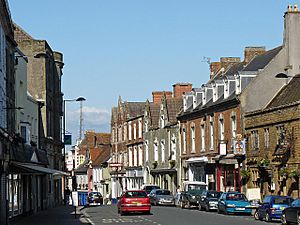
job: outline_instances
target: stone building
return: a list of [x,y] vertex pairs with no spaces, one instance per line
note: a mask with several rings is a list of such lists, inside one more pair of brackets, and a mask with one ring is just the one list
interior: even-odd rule
[[288,195],[295,198],[299,197],[300,155],[299,151],[300,143],[297,137],[300,135],[299,127],[300,125],[300,103],[299,105],[300,95],[299,89],[300,81],[300,76],[296,75],[273,99],[266,108],[245,114],[245,129],[248,137],[247,154],[247,161],[249,177],[247,188],[260,188],[262,196],[271,194],[278,195]]
[[7,199],[8,194],[7,192],[10,154],[15,138],[15,85],[14,62],[14,53],[16,48],[16,44],[14,40],[13,26],[8,5],[6,0],[1,0],[0,3],[0,200],[1,204],[0,211],[0,224],[4,225],[8,224],[9,212],[9,207]]
[[[63,64],[63,57],[61,53],[53,51],[46,40],[36,40],[28,34],[15,23],[14,28],[15,39],[21,51],[26,55],[28,60],[27,69],[27,88],[34,99],[44,105],[41,110],[39,125],[39,144],[40,148],[46,150],[49,162],[48,169],[63,170],[63,158],[62,151],[63,147],[62,138],[62,132],[61,119],[63,115],[62,110],[63,93],[61,91],[61,84]],[[54,180],[52,176],[48,176],[46,188],[48,194],[47,203],[47,207],[52,207],[63,203],[63,196],[62,192],[64,188],[61,176]]]
[[179,139],[179,124],[177,118],[176,118],[182,109],[182,95],[187,92],[191,91],[192,85],[188,83],[178,83],[173,85],[173,92],[153,92],[153,103],[148,101],[145,108],[144,121],[144,134],[145,156],[145,161],[144,182],[158,185],[162,188],[171,190],[174,194],[176,192],[176,188],[179,184],[178,175],[180,168],[180,159],[179,154],[180,150]]
[[[127,174],[131,177],[130,171],[126,173],[125,167],[133,167],[129,165],[129,158],[128,152],[130,145],[138,146],[140,142],[140,137],[129,141],[129,130],[128,121],[135,120],[134,118],[139,118],[142,114],[145,106],[145,102],[132,102],[122,101],[121,97],[119,97],[118,106],[112,108],[111,127],[111,141],[112,147],[111,156],[112,158],[109,166],[111,170],[112,188],[112,198],[115,199],[120,196],[122,192],[127,186],[127,181],[130,181],[126,177]],[[130,133],[132,139],[133,138],[134,132],[133,126]],[[136,154],[137,159],[140,157]],[[133,158],[130,159],[134,160]]]

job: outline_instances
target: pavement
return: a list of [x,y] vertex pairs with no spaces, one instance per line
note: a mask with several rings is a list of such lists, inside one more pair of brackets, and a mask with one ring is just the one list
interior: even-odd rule
[[74,207],[70,206],[59,206],[57,207],[41,211],[35,214],[28,216],[21,217],[17,218],[10,222],[10,225],[70,225],[81,225],[86,224],[90,225],[89,221],[85,213],[85,209],[81,206],[77,207],[76,214],[76,219],[75,216],[75,212]]

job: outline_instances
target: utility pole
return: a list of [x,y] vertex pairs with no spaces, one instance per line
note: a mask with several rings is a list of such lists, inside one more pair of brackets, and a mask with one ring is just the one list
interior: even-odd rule
[[83,107],[83,103],[84,102],[80,101],[80,117],[79,132],[79,140],[82,140],[82,136],[83,126],[83,116],[82,111]]

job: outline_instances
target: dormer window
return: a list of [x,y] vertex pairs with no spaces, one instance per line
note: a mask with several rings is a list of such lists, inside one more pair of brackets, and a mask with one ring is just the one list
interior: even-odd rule
[[161,123],[161,128],[164,128],[165,126],[165,119],[164,115],[161,115],[160,119]]
[[196,94],[194,94],[193,97],[193,109],[195,109],[197,105],[196,96]]
[[183,101],[184,106],[183,104],[184,107],[184,113],[187,109],[187,96],[184,96]]
[[224,97],[225,99],[229,97],[229,82],[226,78],[226,80],[224,80]]

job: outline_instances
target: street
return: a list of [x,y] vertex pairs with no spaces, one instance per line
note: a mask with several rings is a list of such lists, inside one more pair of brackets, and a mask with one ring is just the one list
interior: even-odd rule
[[[151,211],[151,215],[137,214],[131,214],[123,216],[118,215],[116,206],[102,206],[100,207],[96,207],[86,208],[85,211],[88,214],[90,222],[94,225],[111,224],[111,225],[118,224],[130,225],[134,224],[141,225],[197,225],[201,224],[206,225],[218,225],[222,224],[239,225],[262,224],[267,224],[263,221],[257,221],[252,217],[244,215],[242,216],[238,215],[221,215],[214,212],[203,212],[195,209],[191,209],[191,210],[172,207],[164,207],[158,206],[152,207]],[[271,225],[274,224],[280,224],[278,221],[273,223],[267,223]]]

